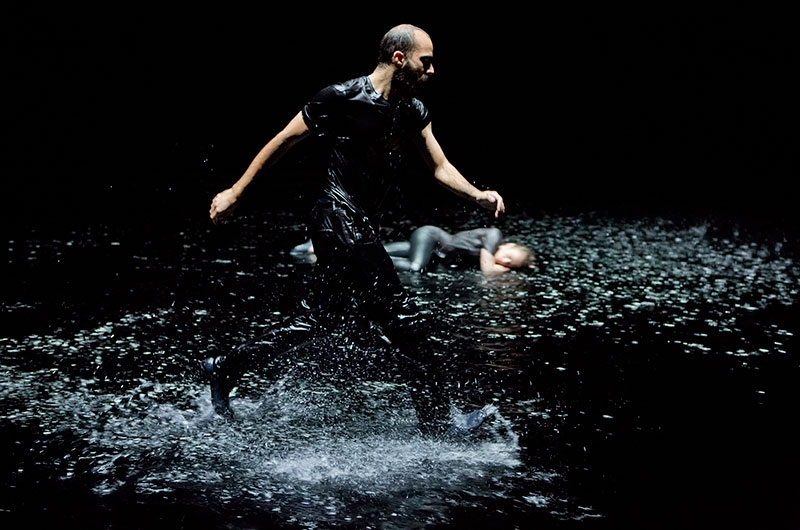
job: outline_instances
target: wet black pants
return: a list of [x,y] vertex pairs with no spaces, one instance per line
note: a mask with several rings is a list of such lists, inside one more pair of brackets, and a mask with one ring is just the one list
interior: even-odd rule
[[274,364],[277,356],[291,355],[291,350],[303,345],[351,318],[366,321],[388,341],[385,361],[392,362],[408,386],[422,432],[435,432],[442,429],[449,419],[450,405],[442,378],[441,358],[434,354],[430,339],[435,322],[427,312],[421,310],[402,285],[392,262],[373,228],[366,219],[355,216],[348,210],[326,202],[315,206],[310,224],[314,249],[317,259],[309,292],[293,316],[228,354],[225,364],[230,375],[237,377],[248,370]]

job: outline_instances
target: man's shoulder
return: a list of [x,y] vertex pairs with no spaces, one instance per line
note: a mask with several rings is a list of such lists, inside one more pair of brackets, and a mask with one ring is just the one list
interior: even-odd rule
[[350,88],[356,87],[360,88],[370,84],[368,81],[368,75],[363,75],[359,76],[335,83],[332,86],[342,90],[352,89]]
[[370,86],[368,82],[368,76],[359,76],[342,81],[336,82],[326,86],[320,90],[318,92],[313,99],[315,101],[323,101],[351,96],[355,94],[363,93]]
[[409,100],[410,104],[410,107],[414,109],[416,113],[424,117],[425,120],[429,120],[429,113],[427,108],[425,104],[419,99],[415,97],[411,97]]
[[361,92],[372,85],[368,82],[368,76],[364,75],[348,79],[331,84],[327,88],[339,94],[349,94],[355,92]]

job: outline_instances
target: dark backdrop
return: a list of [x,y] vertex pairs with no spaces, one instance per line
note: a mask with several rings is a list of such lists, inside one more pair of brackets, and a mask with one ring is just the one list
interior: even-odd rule
[[[3,67],[6,79],[2,165],[6,212],[15,228],[99,222],[154,223],[205,216],[211,196],[237,178],[255,153],[321,85],[372,71],[378,40],[389,26],[405,20],[425,27],[435,40],[437,79],[425,98],[434,113],[434,130],[452,161],[476,184],[501,190],[515,211],[563,208],[583,210],[688,211],[712,209],[789,225],[796,222],[792,198],[795,115],[790,79],[796,69],[789,14],[777,11],[588,10],[560,8],[523,10],[494,3],[484,8],[441,10],[434,15],[407,5],[388,14],[355,8],[291,6],[271,14],[265,8],[237,11],[231,8],[144,9],[4,8]],[[271,179],[257,182],[254,193],[270,207],[295,209],[307,199],[314,158],[302,148],[288,157]],[[405,191],[410,201],[424,208],[459,208],[459,203],[427,180],[419,179],[417,192]]]

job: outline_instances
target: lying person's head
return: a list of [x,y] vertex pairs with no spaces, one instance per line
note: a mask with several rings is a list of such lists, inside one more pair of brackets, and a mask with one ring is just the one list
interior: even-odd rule
[[495,262],[510,269],[535,268],[533,251],[529,247],[519,244],[511,242],[507,242],[499,245],[494,255]]

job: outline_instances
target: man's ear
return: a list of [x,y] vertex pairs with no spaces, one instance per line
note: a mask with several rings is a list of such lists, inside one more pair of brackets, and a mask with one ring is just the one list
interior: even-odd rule
[[406,59],[404,53],[400,51],[395,51],[392,56],[392,63],[398,67],[402,67]]

